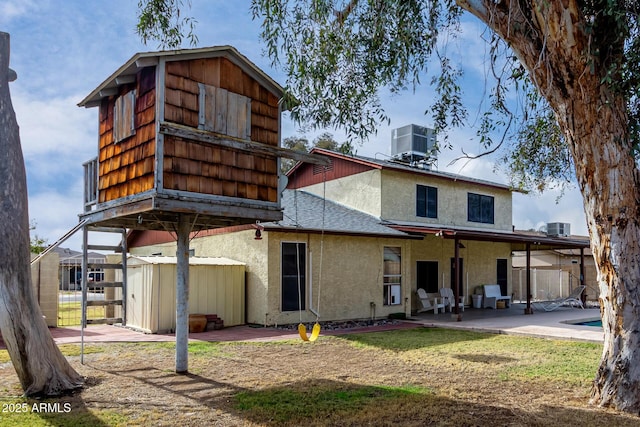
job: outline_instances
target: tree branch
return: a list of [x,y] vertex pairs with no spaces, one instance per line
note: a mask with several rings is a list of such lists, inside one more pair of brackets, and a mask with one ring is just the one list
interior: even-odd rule
[[334,10],[334,15],[339,23],[341,26],[348,17],[356,6],[357,6],[358,0],[351,0],[346,6],[343,10]]

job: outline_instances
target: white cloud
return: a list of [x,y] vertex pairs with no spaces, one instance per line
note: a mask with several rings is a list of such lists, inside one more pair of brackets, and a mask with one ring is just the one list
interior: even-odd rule
[[29,14],[33,10],[37,7],[35,0],[4,0],[0,5],[0,24],[4,24],[22,16]]

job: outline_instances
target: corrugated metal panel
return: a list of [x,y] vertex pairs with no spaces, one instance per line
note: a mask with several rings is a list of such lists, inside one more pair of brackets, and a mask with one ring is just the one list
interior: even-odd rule
[[[128,290],[127,301],[127,325],[151,333],[159,333],[175,330],[176,274],[175,257],[131,257],[127,269]],[[190,279],[189,314],[216,314],[223,319],[226,326],[243,324],[245,316],[245,264],[224,258],[202,258],[192,257],[189,271]]]

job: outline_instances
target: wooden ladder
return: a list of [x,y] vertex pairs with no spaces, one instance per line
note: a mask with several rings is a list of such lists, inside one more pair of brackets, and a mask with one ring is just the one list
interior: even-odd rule
[[[82,329],[91,324],[126,324],[126,260],[127,256],[126,239],[126,229],[98,227],[87,225],[83,229],[82,287]],[[89,232],[112,233],[121,233],[120,245],[99,245],[89,244]],[[119,252],[123,255],[120,263],[99,263],[89,262],[89,255],[90,250]],[[108,281],[98,281],[88,282],[89,273],[99,270],[115,270],[113,277],[118,277],[118,271],[120,280]],[[88,307],[94,307],[101,306],[105,307],[105,318],[88,319],[87,313]],[[88,300],[88,290],[89,286],[94,289],[103,291],[105,298],[101,300]],[[112,297],[107,300],[107,293],[116,293],[109,290],[121,289],[119,298]],[[115,317],[114,312],[108,313],[110,308],[121,307],[120,317]]]

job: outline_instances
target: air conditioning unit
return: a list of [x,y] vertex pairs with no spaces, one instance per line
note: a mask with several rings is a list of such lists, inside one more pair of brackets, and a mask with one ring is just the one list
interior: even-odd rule
[[565,223],[556,222],[552,223],[547,223],[547,236],[554,237],[566,237],[571,234],[570,227],[570,223]]
[[430,169],[431,165],[436,159],[436,135],[433,129],[412,124],[392,130],[391,153],[392,158],[397,161],[426,169]]

